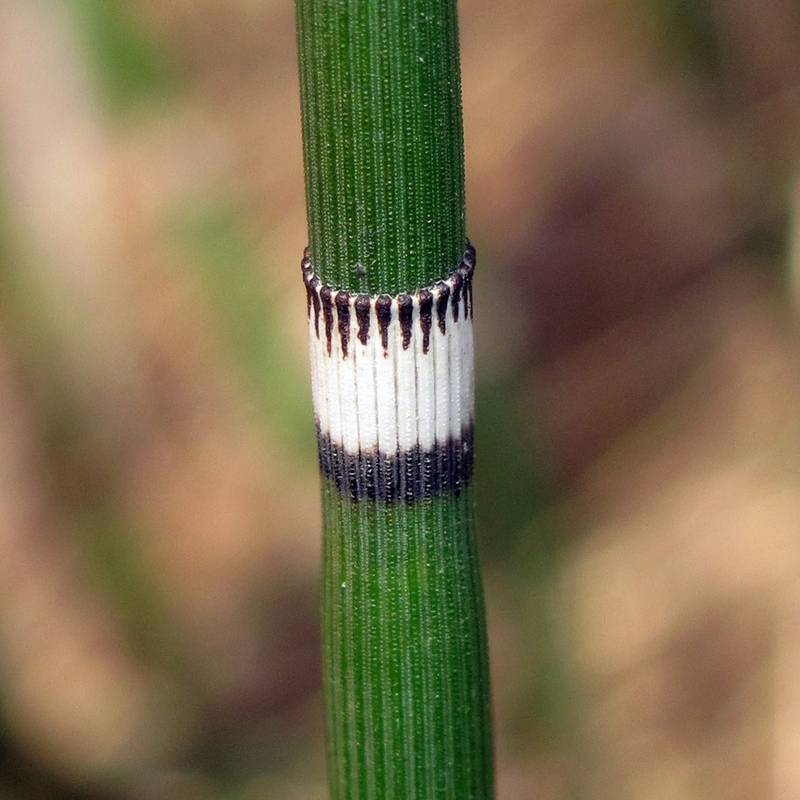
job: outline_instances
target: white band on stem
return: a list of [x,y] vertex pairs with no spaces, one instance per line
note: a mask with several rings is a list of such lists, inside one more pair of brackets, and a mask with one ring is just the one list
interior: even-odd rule
[[414,500],[447,491],[459,492],[471,476],[474,401],[472,303],[473,249],[469,246],[462,262],[447,279],[413,293],[392,296],[356,294],[322,285],[305,253],[302,268],[307,292],[312,388],[322,471],[355,499],[365,497]]

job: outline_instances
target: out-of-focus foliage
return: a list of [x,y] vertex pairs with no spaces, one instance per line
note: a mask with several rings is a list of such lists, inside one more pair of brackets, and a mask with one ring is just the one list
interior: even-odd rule
[[139,102],[162,97],[175,90],[178,82],[177,71],[166,48],[143,23],[142,17],[132,5],[121,0],[68,0],[73,22],[82,39],[103,99],[110,109],[119,112]]
[[639,6],[644,8],[646,17],[650,17],[655,24],[665,52],[679,65],[695,70],[700,76],[712,78],[718,75],[724,53],[719,37],[718,24],[718,6],[713,0],[648,0]]
[[182,220],[177,223],[177,235],[194,265],[216,313],[216,317],[234,356],[250,381],[253,396],[264,408],[267,421],[271,420],[286,447],[288,457],[295,455],[311,461],[315,455],[315,443],[309,423],[312,411],[305,366],[288,357],[283,344],[281,297],[264,285],[253,242],[241,228],[242,222],[235,209],[224,208],[221,203],[219,208],[188,209]]
[[[793,0],[673,2],[464,0],[461,10],[469,233],[478,250],[476,297],[479,521],[485,559],[497,717],[499,798],[744,798],[800,794],[792,736],[800,711],[795,629],[798,604],[796,521],[800,513],[795,247],[787,221],[796,219],[800,20]],[[0,701],[0,798],[322,798],[325,790],[317,645],[318,492],[306,367],[305,304],[298,272],[305,234],[292,8],[272,0],[205,0],[193,3],[9,0],[0,7]]]

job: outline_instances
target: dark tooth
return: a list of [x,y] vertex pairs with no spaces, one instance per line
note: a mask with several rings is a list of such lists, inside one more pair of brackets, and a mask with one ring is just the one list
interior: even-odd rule
[[376,314],[384,355],[388,356],[388,332],[391,320],[391,311],[392,299],[387,295],[379,295],[375,302]]
[[473,277],[476,264],[476,256],[475,249],[467,242],[467,249],[464,258],[464,282],[465,318],[473,319]]
[[310,256],[310,250],[307,246],[304,250],[303,257],[301,261],[301,268],[304,278],[304,279],[313,272]]
[[320,307],[318,294],[319,282],[318,278],[314,275],[312,266],[311,265],[309,248],[306,246],[301,264],[301,268],[307,296],[307,315],[310,316],[313,305],[315,316],[315,332],[318,339],[319,337],[319,317]]
[[319,289],[319,280],[315,276],[308,284],[312,293],[312,300],[314,309],[315,321],[315,333],[318,340],[320,335],[319,328],[319,321],[321,308],[320,304]]
[[423,354],[427,354],[429,349],[432,323],[432,317],[433,295],[431,291],[427,289],[422,289],[419,293],[420,325],[423,335]]
[[350,331],[350,298],[348,293],[344,291],[339,291],[336,296],[335,303],[337,308],[338,322],[338,329],[343,358],[347,359]]
[[357,296],[355,303],[355,310],[358,329],[357,336],[359,340],[363,345],[367,344],[369,336],[371,302],[369,296],[365,294],[361,294]]
[[402,335],[402,345],[404,350],[408,349],[411,340],[412,332],[413,308],[413,301],[410,295],[406,294],[401,294],[398,298],[398,307],[399,319]]
[[453,318],[454,322],[458,322],[459,318],[459,310],[464,279],[460,271],[456,271],[453,276],[452,307]]
[[326,285],[320,291],[320,296],[325,324],[325,332],[327,344],[327,351],[330,356],[332,349],[333,319],[332,301],[331,297],[332,293],[332,288]]
[[474,271],[476,263],[476,253],[474,248],[468,241],[463,259],[463,263],[470,274]]
[[439,282],[437,286],[439,293],[435,303],[436,307],[437,319],[439,330],[443,336],[446,332],[446,319],[448,302],[450,295],[450,289],[448,284],[444,282]]

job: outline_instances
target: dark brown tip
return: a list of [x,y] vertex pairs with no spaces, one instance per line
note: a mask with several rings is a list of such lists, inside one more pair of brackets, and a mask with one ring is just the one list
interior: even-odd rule
[[327,344],[327,351],[330,356],[332,349],[333,321],[333,306],[331,297],[332,293],[332,288],[326,285],[322,287],[319,293],[322,306],[322,310],[325,324],[325,332]]
[[336,293],[335,303],[337,308],[338,324],[338,330],[343,358],[347,358],[350,332],[350,295],[345,291],[340,291]]
[[363,345],[367,344],[369,336],[371,302],[369,296],[365,294],[361,294],[356,298],[355,305],[355,310],[358,329],[357,336],[359,340]]
[[430,346],[430,336],[432,325],[432,318],[433,296],[432,292],[427,289],[422,289],[419,293],[420,324],[423,335],[423,354],[427,354]]
[[390,296],[386,295],[379,295],[375,302],[376,313],[384,355],[388,355],[388,331],[391,320],[391,310],[392,300]]
[[437,321],[440,332],[444,335],[446,332],[446,319],[448,302],[450,295],[450,289],[447,283],[443,282],[439,282],[437,286],[439,293],[435,303],[436,307]]
[[412,333],[413,307],[413,301],[410,295],[406,294],[401,294],[398,298],[398,306],[399,320],[402,336],[402,346],[405,351],[410,345]]

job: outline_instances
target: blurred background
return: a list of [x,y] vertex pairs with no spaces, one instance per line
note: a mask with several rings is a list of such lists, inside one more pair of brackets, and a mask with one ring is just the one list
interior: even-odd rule
[[[462,0],[461,13],[469,230],[477,249],[478,491],[493,670],[499,800],[658,800],[800,798],[800,469],[799,276],[800,4],[786,0]],[[299,263],[306,237],[292,6],[289,0],[0,0],[0,800],[321,799],[326,797],[318,645],[319,508]]]

